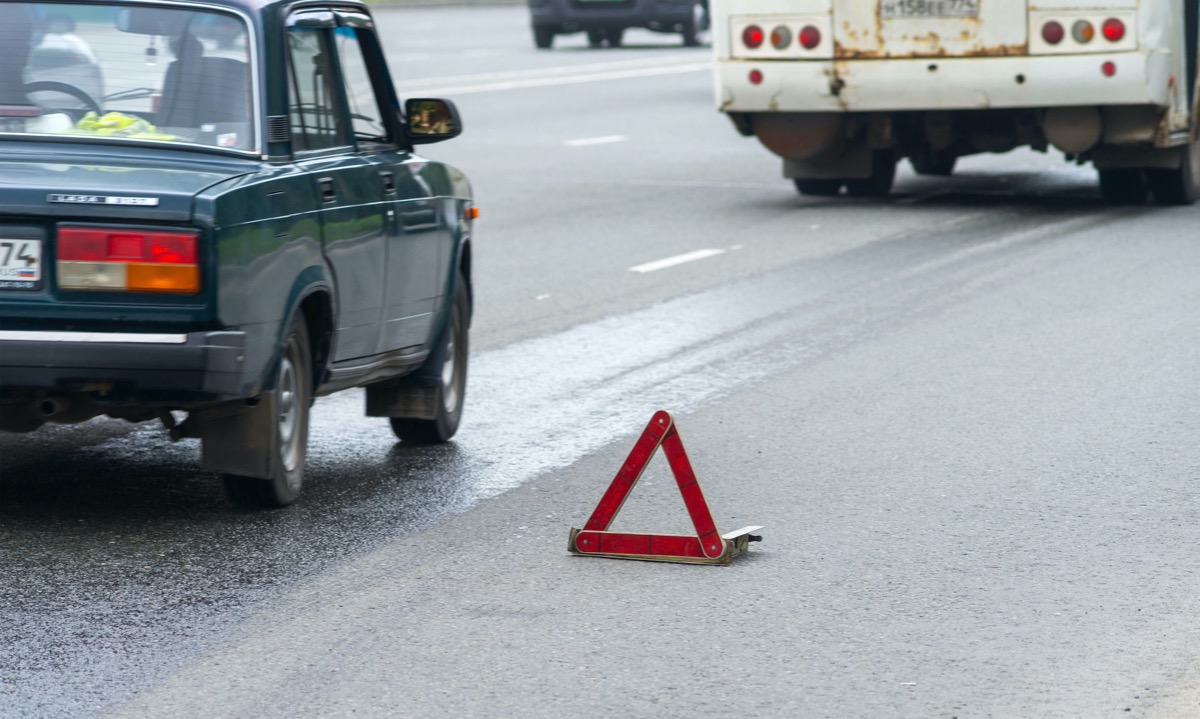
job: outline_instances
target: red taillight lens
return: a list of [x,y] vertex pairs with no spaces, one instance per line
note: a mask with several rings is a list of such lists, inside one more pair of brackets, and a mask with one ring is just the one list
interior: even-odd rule
[[754,85],[758,85],[761,84],[764,78],[762,72],[756,69],[751,70],[748,76],[749,82]]
[[780,50],[784,49],[791,43],[792,37],[791,30],[785,26],[781,25],[775,27],[771,33],[771,43],[773,47]]
[[175,264],[196,264],[197,236],[196,232],[179,232],[112,230],[95,228],[63,227],[58,230],[58,259],[74,261],[131,262],[170,263]]
[[1091,41],[1095,35],[1095,28],[1092,23],[1086,20],[1077,20],[1072,27],[1072,35],[1074,40],[1079,43],[1085,44]]
[[758,25],[752,25],[745,28],[742,34],[742,40],[744,45],[748,48],[755,49],[761,46],[765,38],[764,31]]
[[1049,21],[1042,26],[1042,36],[1044,41],[1049,44],[1054,45],[1062,41],[1065,36],[1065,31],[1062,25],[1056,21]]
[[59,228],[57,235],[58,284],[65,289],[194,293],[199,291],[198,232],[148,231],[67,226]]
[[1102,26],[1102,33],[1106,39],[1112,42],[1118,42],[1124,38],[1126,30],[1124,23],[1120,20],[1115,18],[1110,18],[1105,21]]
[[805,49],[812,50],[820,44],[821,38],[821,32],[815,27],[810,25],[805,27],[800,31],[799,38],[799,42]]

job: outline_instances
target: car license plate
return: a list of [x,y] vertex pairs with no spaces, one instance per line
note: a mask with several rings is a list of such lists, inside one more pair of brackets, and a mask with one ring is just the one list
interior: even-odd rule
[[41,288],[42,276],[42,241],[34,239],[10,239],[0,238],[0,290],[7,289],[34,290]]
[[885,19],[904,18],[952,17],[978,17],[979,11],[979,0],[880,0],[881,17]]

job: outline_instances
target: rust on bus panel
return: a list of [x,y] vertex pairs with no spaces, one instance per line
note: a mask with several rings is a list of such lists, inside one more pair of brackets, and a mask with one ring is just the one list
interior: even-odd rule
[[927,57],[972,57],[1019,56],[1028,54],[1028,43],[975,47],[962,51],[950,52],[939,43],[940,39],[934,32],[929,35],[922,37],[905,37],[900,39],[906,43],[917,42],[929,43],[928,48],[894,52],[889,50],[886,42],[881,39],[877,49],[865,50],[848,48],[839,42],[834,42],[834,57],[840,59],[920,58]]
[[[841,59],[859,59],[925,57],[969,57],[1016,56],[1028,54],[1028,42],[990,45],[981,44],[953,51],[946,49],[939,34],[932,31],[923,35],[900,35],[889,42],[885,27],[889,20],[883,17],[882,3],[876,3],[873,15],[873,28],[859,27],[848,21],[842,24],[842,34],[852,47],[846,45],[835,36],[834,43],[834,57]],[[964,16],[955,19],[964,25],[957,39],[964,44],[979,36],[983,25],[981,16]],[[866,49],[860,47],[872,34],[874,38],[874,47]]]

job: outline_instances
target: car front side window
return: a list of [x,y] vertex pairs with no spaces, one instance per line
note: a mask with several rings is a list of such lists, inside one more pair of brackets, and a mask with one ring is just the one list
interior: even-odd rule
[[382,108],[375,91],[360,36],[367,31],[348,27],[340,27],[335,31],[336,45],[351,116],[351,124],[356,141],[378,143],[387,142],[389,138]]

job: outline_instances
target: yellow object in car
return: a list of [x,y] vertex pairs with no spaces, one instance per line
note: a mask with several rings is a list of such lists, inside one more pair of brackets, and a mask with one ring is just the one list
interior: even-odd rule
[[174,136],[158,132],[154,125],[140,118],[118,112],[111,112],[99,117],[94,111],[90,111],[76,123],[76,129],[83,134],[92,134],[106,136],[118,136],[132,138],[160,140],[174,140]]

